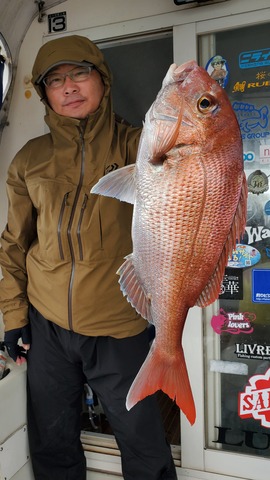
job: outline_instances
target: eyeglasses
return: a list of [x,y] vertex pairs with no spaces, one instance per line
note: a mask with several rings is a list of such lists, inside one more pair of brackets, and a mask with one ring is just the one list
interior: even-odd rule
[[82,82],[88,79],[94,67],[92,66],[84,66],[80,67],[77,67],[68,72],[64,74],[58,73],[53,73],[46,76],[43,80],[44,85],[48,88],[52,89],[56,89],[61,87],[65,84],[66,77],[69,77],[72,81],[77,82]]

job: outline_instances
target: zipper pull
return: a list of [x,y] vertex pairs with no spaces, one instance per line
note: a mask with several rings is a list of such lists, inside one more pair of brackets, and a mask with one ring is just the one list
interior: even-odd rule
[[86,194],[84,194],[84,197],[83,202],[81,208],[81,210],[83,210],[87,207],[86,206],[88,199],[88,195]]

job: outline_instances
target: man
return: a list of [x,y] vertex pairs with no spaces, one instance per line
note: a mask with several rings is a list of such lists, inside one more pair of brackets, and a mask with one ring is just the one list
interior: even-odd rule
[[[5,324],[5,340],[10,356],[19,364],[24,363],[27,350],[28,374],[28,413],[29,441],[35,480],[86,480],[85,459],[80,441],[80,414],[84,383],[88,382],[98,396],[115,435],[121,452],[123,476],[127,480],[177,479],[169,447],[166,442],[161,419],[154,397],[147,397],[128,412],[125,407],[126,394],[148,352],[148,338],[145,320],[138,316],[121,294],[116,273],[125,255],[132,251],[130,232],[132,210],[130,205],[89,193],[92,186],[114,166],[120,167],[135,162],[140,130],[118,122],[113,114],[111,96],[111,74],[100,50],[89,39],[79,36],[69,36],[48,42],[39,50],[33,68],[33,82],[46,107],[46,121],[50,129],[50,133],[29,141],[15,157],[9,168],[7,186],[9,202],[8,223],[1,239],[0,261],[3,274],[0,291],[0,302]],[[16,344],[21,337],[24,346],[20,347]]]

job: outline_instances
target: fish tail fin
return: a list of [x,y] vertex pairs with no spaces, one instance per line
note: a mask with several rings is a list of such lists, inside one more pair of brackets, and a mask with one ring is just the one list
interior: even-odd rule
[[173,358],[161,356],[156,347],[154,342],[148,355],[145,361],[133,382],[128,393],[126,401],[126,408],[129,410],[141,400],[159,390],[161,390],[169,396],[178,406],[186,416],[191,425],[195,424],[196,414],[194,401],[188,376],[184,355],[182,347]]

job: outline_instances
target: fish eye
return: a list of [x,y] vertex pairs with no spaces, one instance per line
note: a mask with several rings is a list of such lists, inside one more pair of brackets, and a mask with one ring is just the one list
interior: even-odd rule
[[198,108],[200,112],[205,113],[207,113],[212,111],[217,107],[215,99],[212,96],[208,95],[204,95],[202,96],[201,96],[197,103]]

